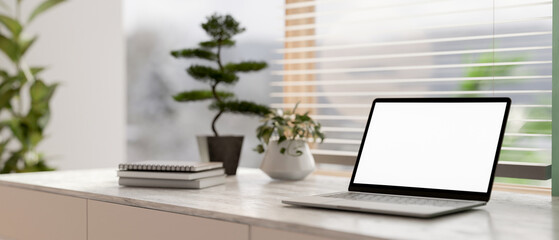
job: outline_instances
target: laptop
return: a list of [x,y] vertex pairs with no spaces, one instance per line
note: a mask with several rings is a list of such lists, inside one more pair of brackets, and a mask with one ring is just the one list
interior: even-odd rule
[[510,98],[378,98],[373,102],[352,175],[348,191],[310,196],[306,196],[283,200],[285,204],[314,207],[428,218],[465,210],[486,204],[490,198],[495,171],[503,138],[511,102]]

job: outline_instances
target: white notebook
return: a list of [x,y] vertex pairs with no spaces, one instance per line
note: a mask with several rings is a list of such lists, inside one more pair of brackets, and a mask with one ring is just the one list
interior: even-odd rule
[[127,171],[131,170],[138,171],[153,171],[176,172],[195,172],[213,169],[220,168],[224,167],[222,162],[199,162],[177,161],[163,161],[151,160],[149,161],[144,161],[128,163],[123,163],[119,164],[119,170],[123,170]]
[[171,172],[149,171],[129,171],[121,170],[117,171],[117,176],[121,177],[136,178],[159,179],[184,180],[192,180],[209,177],[223,175],[225,170],[222,167],[217,169],[197,172]]
[[192,180],[180,180],[158,179],[151,179],[135,178],[119,177],[119,185],[138,187],[149,187],[172,188],[180,188],[197,189],[204,188],[221,184],[225,183],[226,175],[217,176]]

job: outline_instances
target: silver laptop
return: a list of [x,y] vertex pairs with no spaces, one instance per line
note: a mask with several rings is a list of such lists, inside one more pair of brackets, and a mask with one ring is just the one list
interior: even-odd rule
[[373,102],[351,179],[348,191],[342,192],[293,198],[281,201],[285,204],[387,214],[427,218],[465,210],[486,204],[490,197],[495,172],[511,102],[510,98],[400,98],[398,99],[377,99]]

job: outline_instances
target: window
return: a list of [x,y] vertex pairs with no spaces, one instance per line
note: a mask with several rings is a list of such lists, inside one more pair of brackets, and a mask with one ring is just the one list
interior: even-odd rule
[[358,150],[371,102],[375,97],[452,97],[509,96],[513,101],[497,173],[500,182],[517,183],[549,186],[551,177],[552,43],[552,1],[526,0],[473,0],[465,2],[458,0],[397,0],[393,1],[369,0],[287,0],[285,7],[285,27],[284,48],[277,50],[284,58],[276,61],[284,69],[273,73],[283,77],[282,81],[272,82],[274,107],[292,108],[297,102],[322,124],[328,140],[313,149],[317,162],[352,165]]

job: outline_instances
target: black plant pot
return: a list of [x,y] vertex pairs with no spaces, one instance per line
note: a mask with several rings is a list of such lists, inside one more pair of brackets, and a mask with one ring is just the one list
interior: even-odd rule
[[237,170],[241,152],[243,140],[244,136],[222,136],[218,137],[207,137],[208,150],[209,154],[209,160],[212,162],[223,162],[224,167],[226,175],[235,175]]

